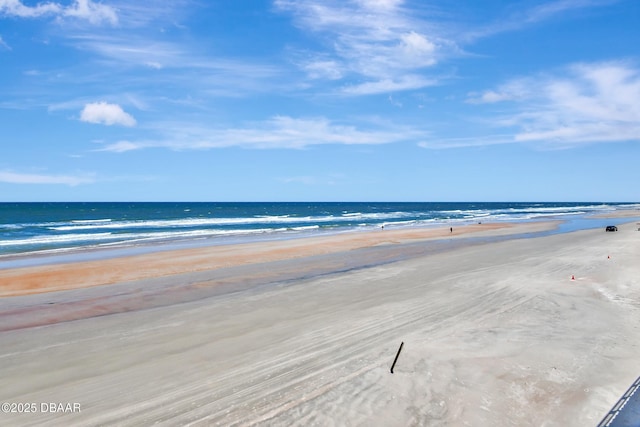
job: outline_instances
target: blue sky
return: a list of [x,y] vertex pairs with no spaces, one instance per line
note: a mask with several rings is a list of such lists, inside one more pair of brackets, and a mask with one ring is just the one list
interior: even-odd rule
[[52,1],[0,0],[0,201],[636,201],[640,199],[640,2],[636,0],[459,0],[298,0]]

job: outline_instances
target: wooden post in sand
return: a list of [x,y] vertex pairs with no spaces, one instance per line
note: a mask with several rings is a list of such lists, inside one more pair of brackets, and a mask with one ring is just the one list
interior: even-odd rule
[[404,343],[402,341],[401,344],[396,355],[390,370],[391,374],[395,373],[393,371],[398,358],[402,349]]

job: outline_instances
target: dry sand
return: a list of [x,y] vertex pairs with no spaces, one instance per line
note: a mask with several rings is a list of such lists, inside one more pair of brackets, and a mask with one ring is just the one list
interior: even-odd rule
[[[86,263],[3,271],[1,288],[8,294],[22,292],[14,283],[29,282],[28,292],[67,288],[72,290],[1,298],[0,314],[5,331],[0,333],[0,402],[36,403],[36,413],[0,414],[0,425],[134,425],[405,426],[409,425],[496,426],[595,426],[639,374],[640,314],[640,233],[633,222],[610,234],[598,229],[543,237],[447,246],[447,250],[422,253],[416,249],[431,245],[425,236],[384,233],[381,242],[370,236],[335,236],[324,241],[291,241],[229,248],[211,265],[205,259],[221,249],[210,248],[96,262],[95,269],[109,267],[96,273]],[[42,403],[80,404],[80,413],[42,413]],[[49,271],[55,286],[43,286],[26,279]],[[488,225],[473,236],[517,232],[518,227],[493,229]],[[388,371],[401,341],[404,345],[393,374]],[[369,255],[384,263],[367,267],[363,262]],[[38,316],[48,310],[62,317]],[[55,279],[66,269],[67,279]],[[162,267],[169,260],[176,260],[172,267]]]

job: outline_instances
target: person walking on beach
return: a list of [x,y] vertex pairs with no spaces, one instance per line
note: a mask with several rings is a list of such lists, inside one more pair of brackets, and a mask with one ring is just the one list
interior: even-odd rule
[[451,234],[453,230],[451,226],[450,228],[450,232]]

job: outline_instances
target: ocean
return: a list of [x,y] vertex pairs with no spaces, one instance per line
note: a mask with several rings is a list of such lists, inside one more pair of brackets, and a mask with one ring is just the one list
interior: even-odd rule
[[640,205],[627,203],[412,203],[385,202],[259,203],[165,203],[104,203],[0,203],[0,260],[21,255],[63,253],[86,249],[146,247],[161,245],[201,245],[234,243],[270,239],[292,238],[319,234],[384,228],[447,226],[488,221],[531,221],[554,217],[583,217],[588,214],[625,209],[638,209]]

